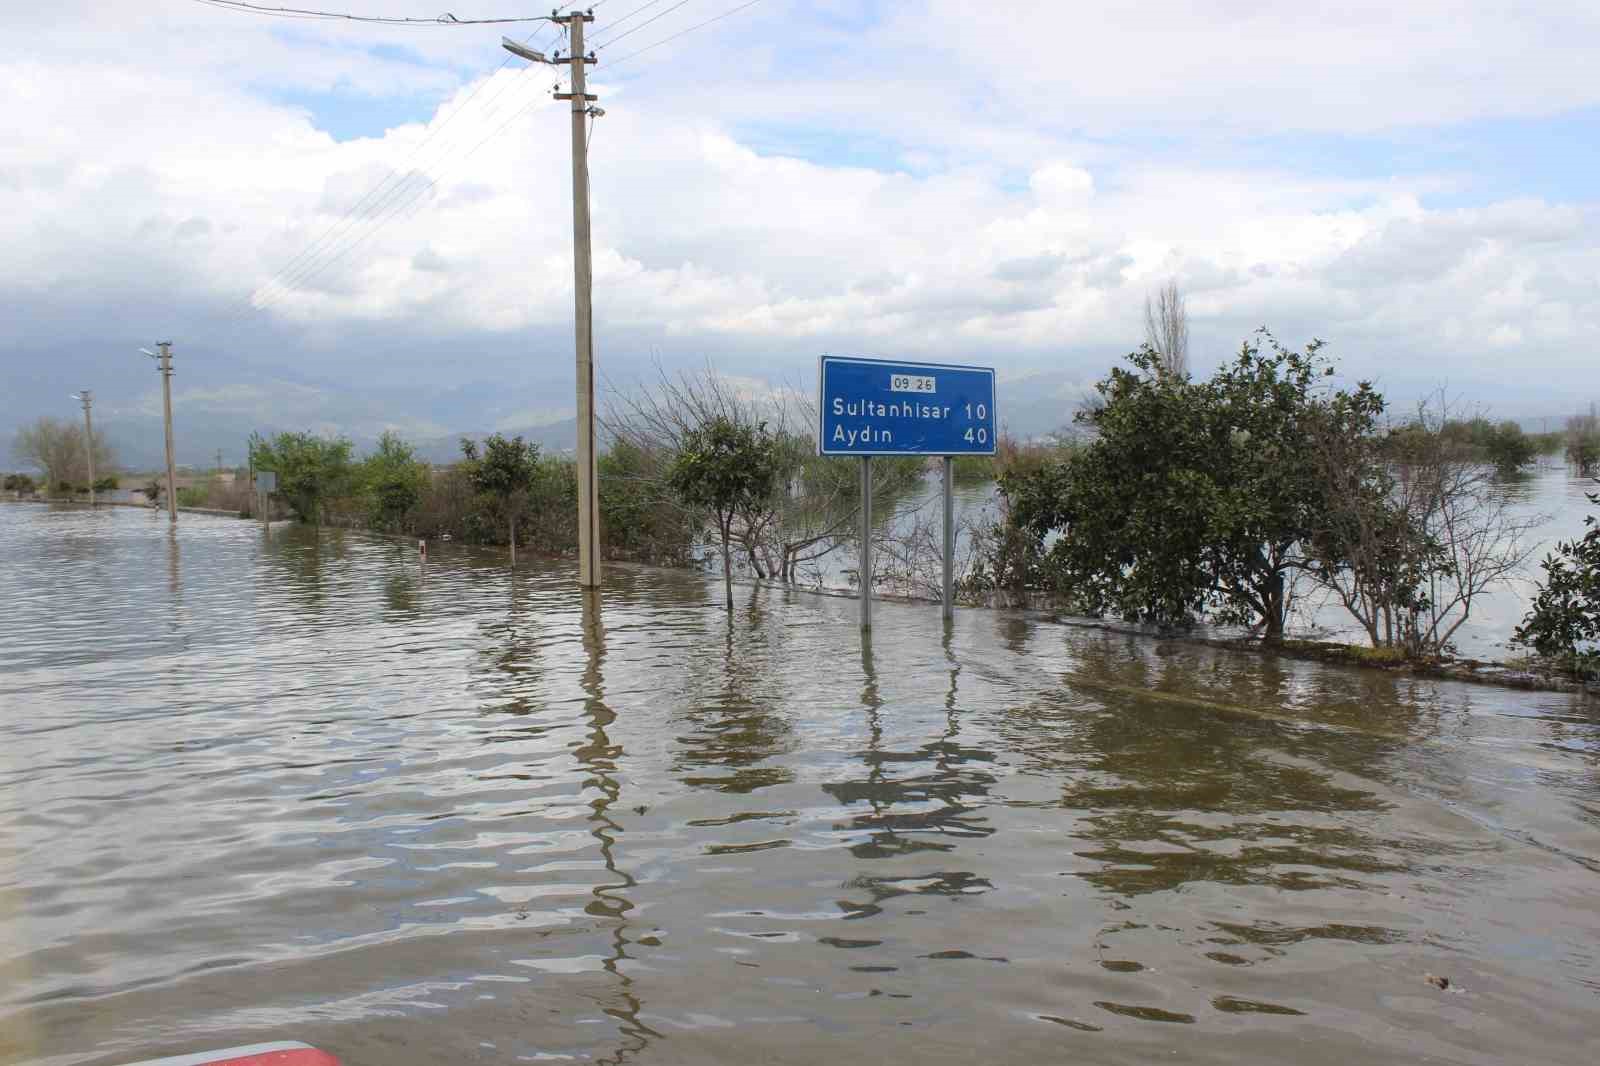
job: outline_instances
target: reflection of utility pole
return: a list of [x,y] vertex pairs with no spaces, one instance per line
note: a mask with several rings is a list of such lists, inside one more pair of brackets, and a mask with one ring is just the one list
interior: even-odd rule
[[509,52],[531,61],[570,66],[572,92],[555,94],[557,99],[572,100],[571,115],[575,289],[575,327],[577,414],[576,469],[578,494],[579,581],[584,588],[599,587],[601,580],[598,483],[596,475],[592,317],[592,266],[586,119],[603,113],[589,105],[598,98],[586,93],[586,67],[597,60],[584,52],[584,26],[595,19],[592,14],[576,12],[563,16],[553,16],[550,21],[568,26],[571,53],[565,58],[548,58],[507,38],[502,43]]
[[96,504],[95,493],[94,441],[91,416],[92,394],[91,390],[83,389],[73,397],[81,401],[84,413],[85,425],[85,449],[87,461],[89,489],[89,501],[92,508]]
[[161,355],[140,348],[142,353],[157,360],[163,379],[163,391],[168,508],[170,521],[174,526],[177,521],[177,509],[170,381],[172,375],[170,341],[156,342]]

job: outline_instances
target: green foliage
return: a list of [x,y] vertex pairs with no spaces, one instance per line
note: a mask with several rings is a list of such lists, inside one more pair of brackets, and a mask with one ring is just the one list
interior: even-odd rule
[[1505,420],[1495,426],[1485,439],[1484,446],[1487,458],[1503,476],[1514,474],[1535,461],[1539,453],[1537,442],[1524,433],[1519,425],[1513,421]]
[[298,432],[283,432],[270,439],[252,434],[249,445],[250,464],[256,469],[275,471],[277,475],[276,495],[285,501],[301,522],[321,524],[326,501],[346,494],[352,486],[351,442],[343,437],[331,439]]
[[1592,476],[1600,467],[1600,432],[1579,432],[1573,434],[1567,444],[1567,458],[1579,471],[1581,475]]
[[1306,563],[1300,549],[1322,526],[1325,496],[1310,436],[1315,425],[1338,424],[1342,433],[1368,432],[1383,401],[1364,384],[1356,393],[1328,394],[1319,383],[1333,371],[1318,355],[1315,341],[1302,353],[1287,349],[1262,330],[1263,344],[1245,343],[1237,357],[1204,382],[1162,372],[1161,356],[1147,345],[1096,387],[1104,403],[1080,416],[1098,435],[1071,463],[1045,463],[1036,471],[1001,478],[1017,522],[1041,547],[1055,534],[1044,563],[1058,588],[1092,611],[1168,625],[1184,625],[1208,610],[1224,620],[1254,621],[1271,640],[1281,637],[1287,605],[1286,575]]
[[208,488],[199,486],[193,487],[180,487],[177,494],[179,507],[191,507],[198,508],[207,506],[209,495]]
[[1433,425],[1425,424],[1420,415],[1390,431],[1384,442],[1384,454],[1395,462],[1410,462],[1415,454],[1436,453],[1442,445],[1454,458],[1491,464],[1501,476],[1512,476],[1533,462],[1541,454],[1559,450],[1560,435],[1530,436],[1515,422],[1507,419],[1497,423],[1481,416],[1468,419],[1447,418]]
[[740,423],[726,416],[717,416],[687,433],[668,474],[668,486],[689,507],[711,513],[721,536],[728,610],[732,610],[730,538],[734,516],[768,501],[777,486],[780,463],[780,444],[763,424]]
[[100,492],[113,491],[119,488],[119,479],[115,476],[107,476],[96,479],[93,486],[95,491]]
[[696,527],[689,514],[661,489],[662,459],[631,441],[618,439],[598,461],[601,518],[607,550],[634,559],[671,564],[681,562],[689,556]]
[[517,521],[529,504],[540,475],[540,462],[537,444],[525,442],[520,435],[509,439],[498,433],[486,437],[481,447],[467,437],[460,441],[464,458],[463,467],[467,480],[479,498],[479,522],[495,519],[507,528],[512,561],[515,566],[516,532]]
[[360,462],[355,476],[365,501],[366,521],[371,528],[386,532],[410,532],[412,515],[429,484],[430,476],[428,465],[416,459],[414,449],[395,433],[386,431],[379,439],[377,450]]
[[158,504],[164,492],[165,486],[163,482],[157,479],[152,479],[144,484],[143,489],[143,493],[147,499],[153,504]]
[[[1586,518],[1587,533],[1575,541],[1558,543],[1555,552],[1543,559],[1544,580],[1528,614],[1516,632],[1514,640],[1577,669],[1600,669],[1600,591],[1600,522],[1594,514]],[[1589,494],[1590,504],[1600,507],[1600,494]]]
[[36,489],[36,483],[31,476],[21,473],[8,475],[4,478],[3,487],[4,491],[11,491],[26,494],[32,494]]

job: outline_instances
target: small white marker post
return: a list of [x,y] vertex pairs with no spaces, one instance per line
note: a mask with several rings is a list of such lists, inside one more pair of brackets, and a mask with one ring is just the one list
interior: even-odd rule
[[942,617],[946,622],[953,620],[953,566],[954,544],[953,487],[953,456],[946,455],[942,459],[943,529]]
[[872,491],[870,456],[861,456],[861,521],[858,572],[860,591],[860,628],[864,631],[869,631],[871,627],[872,571],[871,529],[872,523],[871,507]]

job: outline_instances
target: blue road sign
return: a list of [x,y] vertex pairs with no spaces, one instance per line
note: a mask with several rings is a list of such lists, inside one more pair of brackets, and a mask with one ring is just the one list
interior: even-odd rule
[[996,426],[994,370],[990,368],[824,356],[820,360],[820,388],[818,450],[822,455],[959,454],[994,454]]

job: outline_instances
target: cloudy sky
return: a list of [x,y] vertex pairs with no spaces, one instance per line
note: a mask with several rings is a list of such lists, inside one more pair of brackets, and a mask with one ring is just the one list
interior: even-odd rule
[[[606,112],[592,131],[597,359],[610,382],[629,385],[660,362],[812,387],[817,354],[832,352],[993,364],[1001,370],[1001,406],[1039,430],[1140,339],[1144,296],[1170,277],[1189,295],[1196,368],[1209,368],[1263,323],[1292,343],[1322,336],[1349,376],[1374,378],[1398,401],[1439,385],[1507,417],[1557,416],[1600,395],[1600,4],[1350,1],[1325,7],[1237,0],[1113,5],[949,0],[733,0],[602,0],[589,33],[600,54],[590,82]],[[251,428],[308,428],[369,438],[387,426],[415,437],[558,424],[572,414],[570,162],[567,105],[549,98],[557,71],[506,59],[500,33],[559,48],[549,25],[401,26],[264,17],[191,0],[0,0],[7,16],[0,52],[0,434],[40,414],[73,415],[69,391],[94,388],[100,414],[141,457],[159,450],[159,380],[137,348],[173,340],[181,461],[241,445]],[[446,0],[302,0],[294,6],[364,14],[435,17]],[[502,0],[449,0],[456,18],[522,16],[545,10]]]

